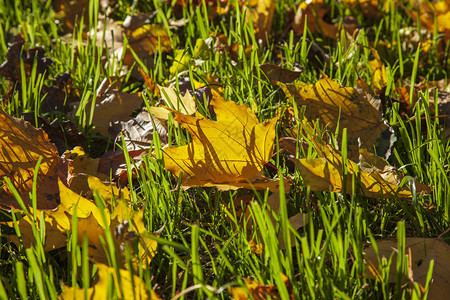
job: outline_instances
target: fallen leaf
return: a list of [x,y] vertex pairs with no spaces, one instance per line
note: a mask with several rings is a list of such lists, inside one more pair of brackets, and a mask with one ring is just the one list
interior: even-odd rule
[[369,61],[369,65],[372,70],[373,75],[372,84],[376,89],[380,90],[384,87],[387,86],[388,82],[386,70],[386,68],[381,59],[378,53],[375,49],[372,49],[372,53],[374,56],[374,60]]
[[[95,265],[97,268],[97,277],[98,277],[92,287],[88,288],[88,299],[92,300],[109,299],[108,291],[111,290],[115,292],[117,297],[127,300],[146,299],[156,299],[154,300],[162,299],[152,290],[148,291],[147,286],[144,280],[138,276],[125,269],[118,269],[119,275],[117,273],[115,269],[104,264],[99,263]],[[63,286],[62,287],[63,291],[57,298],[62,300],[66,299],[84,299],[85,295],[85,290],[82,288]],[[112,289],[108,289],[110,285],[113,285]]]
[[[292,27],[295,33],[299,34],[303,34],[305,21],[307,18],[307,28],[312,33],[319,33],[329,38],[336,39],[340,29],[337,24],[331,23],[325,18],[332,9],[322,0],[313,0],[311,1],[302,2],[298,7],[293,23]],[[358,26],[352,17],[346,16],[345,20],[342,24],[343,27],[351,36]]]
[[[428,299],[439,300],[447,299],[450,292],[450,246],[441,240],[432,238],[427,238],[407,237],[405,244],[405,254],[412,254],[409,258],[412,263],[410,267],[412,270],[412,279],[423,287],[425,287],[427,275],[431,261],[434,260],[434,265],[431,284],[428,295]],[[366,264],[372,266],[373,270],[378,270],[379,262],[379,258],[385,257],[388,259],[393,255],[395,255],[390,267],[389,278],[389,282],[396,282],[397,271],[396,264],[398,253],[397,247],[398,245],[397,240],[377,240],[376,243],[378,250],[378,257],[372,246],[364,250],[365,256]],[[371,268],[367,268],[367,274],[371,277],[377,277],[376,274],[370,272]]]
[[208,184],[224,184],[232,186],[237,183],[247,183],[247,179],[252,182],[266,178],[262,175],[262,168],[270,159],[274,145],[276,118],[261,124],[247,105],[239,105],[231,101],[225,101],[218,93],[213,93],[211,104],[217,116],[217,121],[210,120],[200,116],[194,117],[174,111],[176,121],[186,128],[191,135],[193,142],[185,146],[164,148],[164,159],[166,168],[178,177],[182,174],[182,186],[204,186]]
[[[125,264],[124,243],[133,243],[132,261],[136,270],[141,262],[145,269],[156,251],[157,242],[150,238],[144,225],[143,210],[135,211],[128,208],[124,202],[118,201],[112,213],[106,207],[103,212],[106,218],[106,225],[100,210],[94,202],[79,195],[59,182],[61,203],[55,210],[37,210],[36,215],[37,220],[33,220],[32,214],[25,216],[17,221],[24,247],[28,248],[35,244],[35,239],[32,228],[34,221],[39,228],[42,215],[45,223],[46,237],[44,245],[44,252],[67,247],[67,233],[73,230],[72,225],[72,216],[76,213],[78,225],[78,241],[81,245],[85,234],[88,241],[89,258],[96,262],[106,263],[107,257],[101,241],[101,237],[106,241],[105,231],[107,227],[114,233],[113,240],[120,263]],[[100,195],[113,196],[115,191],[102,190],[103,186],[97,189]],[[7,237],[14,243],[19,244],[18,236],[11,235]],[[99,180],[91,178],[90,186],[99,187]],[[8,226],[13,227],[13,223],[9,221]]]
[[196,103],[189,90],[186,90],[183,95],[179,93],[173,88],[162,87],[160,86],[159,88],[161,92],[162,97],[167,106],[183,114],[190,115],[195,114],[196,110]]
[[[170,38],[163,24],[144,24],[136,29],[131,30],[124,26],[124,31],[128,41],[128,47],[132,48],[138,57],[144,62],[151,63],[150,57],[154,55],[158,51],[167,52],[172,50]],[[121,57],[124,50],[125,54],[122,62],[129,67],[130,67],[136,62],[131,52],[126,49],[120,48],[116,52],[118,53],[117,57]]]
[[[26,206],[31,206],[31,200],[29,195],[32,191],[33,179],[35,167],[40,157],[43,157],[36,175],[36,186],[37,208],[42,209],[53,209],[60,203],[59,197],[58,178],[66,182],[68,171],[68,165],[66,161],[59,157],[56,147],[50,142],[46,133],[41,129],[36,129],[27,122],[17,118],[12,117],[0,109],[0,181],[4,184],[3,176],[8,178],[16,189],[24,202]],[[0,206],[12,206],[16,208],[20,207],[17,201],[8,187],[5,185],[0,188]]]
[[89,199],[93,199],[94,193],[96,193],[108,201],[114,198],[118,199],[121,198],[125,199],[126,201],[130,201],[130,193],[127,187],[123,187],[120,189],[117,188],[115,183],[110,183],[106,181],[102,181],[97,177],[83,173],[72,176],[70,184],[70,189],[76,193],[84,197]]
[[[310,186],[312,191],[319,191],[340,192],[344,192],[344,179],[342,158],[340,153],[336,150],[332,149],[330,145],[324,145],[321,149],[320,154],[321,158],[292,159],[295,163],[302,176],[305,185]],[[378,198],[412,198],[411,191],[406,187],[400,189],[399,185],[401,178],[392,174],[383,177],[375,167],[370,172],[361,170],[355,162],[347,159],[347,179],[345,189],[346,193],[350,194],[358,191],[352,191],[352,177],[358,178],[357,187],[365,197]],[[428,193],[430,188],[415,181],[416,192],[419,193],[423,192]]]
[[303,69],[296,70],[294,71],[287,69],[281,67],[281,66],[273,64],[266,63],[259,66],[261,70],[267,77],[270,81],[276,81],[284,83],[291,83],[297,79],[300,75],[302,73]]
[[[68,188],[59,180],[58,182],[60,194],[61,203],[55,210],[37,210],[36,215],[36,225],[39,226],[40,222],[41,213],[43,213],[46,232],[46,238],[44,246],[44,252],[66,247],[67,245],[67,231],[71,230],[72,225],[70,216],[74,214],[75,206],[78,219],[93,218],[98,222],[102,220],[101,213],[97,206],[91,201],[79,195]],[[26,248],[28,248],[35,244],[35,238],[32,229],[33,220],[26,216],[17,221],[23,243]],[[18,237],[13,235],[7,237],[12,241],[18,245],[19,243]],[[94,232],[95,227],[87,229],[87,232]],[[93,234],[92,236],[98,239],[98,235]],[[109,211],[105,210],[105,214],[109,215]],[[8,225],[13,226],[12,221]],[[84,230],[79,231],[82,235]]]
[[125,122],[121,121],[113,122],[108,129],[110,136],[117,138],[117,144],[122,146],[122,139],[120,133],[122,133],[125,141],[126,148],[130,151],[141,149],[149,149],[152,144],[153,138],[153,132],[157,132],[164,147],[167,142],[168,136],[167,126],[163,119],[153,118],[148,111],[144,109],[135,117]]
[[0,74],[13,82],[21,81],[21,70],[20,66],[22,61],[24,67],[26,78],[30,78],[33,65],[36,61],[36,75],[41,74],[46,77],[49,74],[48,69],[53,62],[52,59],[45,57],[45,50],[40,47],[33,48],[28,50],[24,49],[25,40],[20,36],[16,36],[13,44],[8,48],[8,52],[6,54],[6,59],[0,67]]
[[256,7],[254,8],[249,8],[255,30],[255,37],[257,41],[260,40],[265,44],[268,37],[271,31],[272,22],[276,4],[276,0],[257,0]]
[[305,117],[311,120],[319,119],[322,125],[334,133],[338,125],[341,133],[343,128],[347,128],[349,156],[348,157],[355,160],[358,159],[360,142],[367,147],[376,147],[379,154],[389,153],[392,142],[388,141],[384,138],[389,131],[389,127],[382,122],[382,113],[369,102],[369,98],[373,97],[368,93],[366,88],[357,89],[349,87],[341,87],[337,82],[325,77],[313,85],[301,83],[287,85],[279,83],[288,98],[295,100],[298,106],[306,105]]
[[101,174],[98,170],[99,166],[99,158],[92,158],[87,155],[84,151],[82,147],[77,146],[73,149],[64,153],[62,157],[66,160],[70,161],[70,164],[72,168],[72,173],[77,174],[81,173],[91,175],[99,178],[104,181],[109,179],[109,174],[105,173]]
[[[431,2],[425,1],[420,1],[419,9],[420,17],[420,21],[421,25],[425,27],[430,33],[434,33],[435,30],[443,35],[443,39],[445,44],[450,38],[450,2],[447,0],[442,1]],[[417,12],[413,11],[412,13],[415,20],[417,17]]]
[[[114,150],[110,150],[101,157],[100,158],[98,166],[98,172],[101,173],[111,176],[113,180],[118,180],[120,186],[124,186],[128,183],[127,166],[126,160],[123,151]],[[136,168],[139,168],[142,162],[141,156],[149,153],[143,149],[139,149],[137,150],[130,150],[128,154],[131,161],[131,171],[133,178],[135,177],[137,170]]]
[[[114,92],[100,102],[95,105],[94,111],[94,115],[92,122],[95,127],[95,132],[96,132],[104,136],[108,136],[108,130],[110,122],[119,121],[127,121],[133,111],[141,107],[143,101],[139,93],[135,94],[131,94],[122,92]],[[87,109],[85,114],[89,115],[89,110]]]
[[[254,280],[247,278],[243,278],[245,287],[229,287],[228,290],[232,295],[233,299],[238,300],[244,300],[249,299],[260,300],[273,299],[281,299],[278,289],[275,285],[265,285]],[[292,286],[289,280],[285,275],[281,273],[282,280],[288,289],[288,292],[290,296],[290,299],[294,299],[292,291]]]

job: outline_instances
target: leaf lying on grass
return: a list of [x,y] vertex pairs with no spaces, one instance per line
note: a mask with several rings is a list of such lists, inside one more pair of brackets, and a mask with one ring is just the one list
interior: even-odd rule
[[[103,212],[106,217],[107,224],[104,224],[101,211],[94,202],[78,195],[59,181],[61,203],[55,210],[37,210],[36,215],[37,221],[27,215],[17,221],[23,243],[27,248],[35,244],[35,238],[32,228],[41,222],[41,215],[45,223],[46,233],[46,239],[44,245],[44,250],[49,251],[67,247],[67,233],[73,231],[72,216],[76,213],[78,224],[78,240],[81,244],[84,235],[88,236],[89,254],[90,259],[96,262],[102,262],[106,263],[107,257],[102,244],[101,239],[105,240],[105,231],[106,227],[110,228],[111,232],[117,232],[119,228],[126,228],[121,230],[122,234],[115,234],[113,238],[121,263],[125,262],[124,252],[119,250],[126,242],[137,243],[135,248],[138,252],[133,260],[135,266],[140,261],[145,262],[147,258],[149,262],[155,253],[157,243],[153,240],[145,235],[146,231],[143,221],[143,211],[133,211],[127,208],[123,202],[119,200],[112,214],[106,207]],[[11,235],[7,237],[16,244],[20,244],[18,236]],[[13,228],[13,222],[7,224]],[[144,262],[143,267],[147,265]]]
[[[113,295],[108,295],[108,291],[112,291],[121,299],[127,300],[136,299],[144,300],[145,299],[161,299],[153,290],[147,291],[145,281],[140,277],[129,272],[131,271],[124,269],[119,269],[119,275],[114,268],[103,264],[96,264],[98,278],[92,287],[88,288],[87,294],[89,299],[110,299]],[[57,298],[61,300],[68,299],[85,299],[85,290],[82,288],[63,286],[63,291]]]
[[[344,180],[342,155],[336,150],[325,144],[320,152],[321,158],[292,159],[295,163],[302,176],[305,185],[310,186],[312,191],[319,191],[344,192]],[[412,198],[411,192],[407,187],[400,188],[399,185],[402,179],[383,167],[382,169],[372,168],[370,171],[366,165],[365,171],[354,162],[347,159],[347,179],[345,189],[346,193],[350,194],[358,191],[352,191],[352,175],[357,179],[357,187],[364,196],[374,198]],[[429,192],[430,188],[415,181],[415,188],[417,193],[424,192]],[[376,160],[372,154],[371,161]],[[379,158],[378,162],[383,159]]]
[[[435,30],[443,35],[443,39],[445,44],[450,38],[450,4],[448,0],[431,2],[420,1],[415,3],[420,3],[419,7],[420,15],[420,23],[430,32],[434,34]],[[411,11],[415,19],[417,16],[417,12]]]
[[262,173],[262,168],[269,160],[273,152],[275,133],[275,126],[278,118],[274,118],[267,122],[261,124],[247,105],[239,105],[231,101],[226,101],[214,91],[211,105],[217,115],[217,121],[210,120],[201,116],[193,117],[174,111],[176,121],[186,128],[191,135],[193,142],[187,145],[179,147],[168,147],[164,149],[164,159],[166,168],[177,176],[183,173],[182,185],[186,187],[201,186],[214,186],[219,185],[224,188],[250,187],[248,180],[258,189],[268,187],[274,190],[278,181],[274,184],[269,184]]
[[[428,238],[420,238],[412,237],[406,238],[405,247],[405,254],[410,255],[409,260],[411,263],[409,267],[411,271],[410,278],[405,278],[405,281],[409,280],[414,282],[418,282],[423,287],[425,287],[427,276],[431,261],[434,260],[434,264],[430,289],[428,295],[428,299],[439,300],[447,299],[450,294],[450,246],[444,242],[438,239]],[[397,247],[397,240],[377,240],[376,244],[378,251],[378,257],[375,250],[372,246],[365,250],[365,261],[372,267],[367,269],[369,276],[378,278],[378,271],[373,272],[369,270],[378,270],[379,258],[385,257],[388,259],[394,254],[394,259],[390,266],[389,279],[390,282],[396,282],[397,273],[396,268],[396,264],[398,252]]]
[[383,123],[381,112],[370,103],[368,99],[372,98],[363,82],[358,83],[358,88],[346,87],[342,87],[335,81],[325,76],[313,85],[306,84],[301,82],[287,85],[279,83],[288,98],[292,99],[296,102],[298,106],[306,105],[305,117],[311,120],[319,119],[322,125],[327,127],[331,132],[335,132],[338,125],[341,133],[343,128],[348,128],[348,140],[349,158],[357,160],[359,155],[359,139],[364,147],[370,147],[375,146],[377,149],[377,153],[387,153],[392,145],[385,146],[387,141],[383,138],[384,133],[389,130],[389,127]]
[[[29,123],[17,118],[12,117],[0,109],[0,182],[4,182],[4,176],[10,180],[23,200],[26,206],[31,206],[31,202],[29,194],[32,190],[34,170],[38,160],[42,156],[42,160],[36,175],[37,177],[36,184],[37,208],[44,209],[54,209],[59,203],[59,194],[58,179],[65,181],[67,180],[68,167],[67,162],[59,157],[57,149],[49,140],[47,135],[43,130],[39,130],[35,128]],[[0,206],[12,206],[19,209],[19,205],[9,188],[4,185],[0,190]]]
[[[277,299],[281,299],[281,295],[280,295],[276,286],[274,285],[264,285],[257,281],[248,278],[244,278],[245,287],[229,287],[228,289],[234,299],[237,300],[254,299],[254,300]],[[284,283],[288,289],[290,299],[294,299],[292,292],[292,286],[287,277],[283,274],[281,274],[282,279]]]

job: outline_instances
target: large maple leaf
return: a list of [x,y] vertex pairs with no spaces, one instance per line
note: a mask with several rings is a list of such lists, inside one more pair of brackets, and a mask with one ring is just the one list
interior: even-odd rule
[[[186,187],[197,186],[217,186],[224,188],[249,187],[246,181],[251,181],[256,188],[275,187],[267,185],[267,179],[262,174],[262,168],[269,160],[273,151],[275,132],[275,127],[278,117],[261,124],[247,105],[239,105],[231,101],[226,101],[218,94],[214,92],[211,104],[217,116],[217,122],[201,116],[197,117],[186,115],[173,111],[176,116],[175,120],[188,130],[193,140],[190,144],[179,147],[169,147],[164,149],[164,157],[166,169],[178,176],[182,173],[182,185]],[[261,181],[266,181],[260,185]]]
[[279,83],[288,98],[292,99],[296,102],[298,106],[306,105],[305,117],[311,120],[318,119],[332,132],[335,132],[339,125],[339,132],[342,132],[342,128],[348,128],[348,143],[349,159],[358,160],[360,143],[367,148],[375,147],[378,154],[389,156],[392,143],[392,138],[390,134],[390,128],[382,122],[382,115],[374,105],[373,97],[368,90],[366,85],[361,81],[357,83],[357,88],[347,87],[342,87],[335,81],[325,76],[313,85],[306,84],[301,82],[287,85]]
[[[32,190],[35,167],[40,156],[42,160],[36,175],[37,176],[36,185],[37,208],[44,209],[54,209],[59,203],[59,195],[58,178],[61,178],[64,182],[67,178],[68,166],[66,162],[59,157],[56,146],[50,142],[46,133],[41,129],[37,129],[21,119],[12,117],[0,109],[0,183],[5,176],[10,180],[26,205],[30,206],[31,202],[29,194]],[[18,208],[19,206],[12,192],[4,185],[0,190],[0,205],[5,206],[12,206]]]

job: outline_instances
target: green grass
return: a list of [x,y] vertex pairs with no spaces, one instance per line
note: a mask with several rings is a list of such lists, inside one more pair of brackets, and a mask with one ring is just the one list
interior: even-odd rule
[[[350,195],[324,192],[313,192],[303,185],[299,171],[291,169],[285,156],[278,154],[269,162],[278,169],[278,173],[266,166],[265,173],[282,178],[284,174],[293,176],[293,186],[288,194],[280,193],[281,208],[278,215],[267,207],[268,192],[244,190],[221,192],[214,188],[195,188],[183,190],[170,172],[165,169],[159,137],[154,135],[155,156],[143,156],[145,168],[141,168],[133,179],[130,172],[132,163],[127,155],[128,181],[135,207],[144,207],[148,232],[159,232],[157,252],[148,269],[140,267],[137,274],[145,281],[148,290],[153,289],[164,299],[175,297],[182,299],[204,298],[229,299],[228,287],[245,285],[243,278],[250,278],[266,284],[275,284],[282,299],[288,299],[291,292],[295,299],[407,299],[421,291],[404,286],[407,274],[399,271],[396,284],[388,282],[388,268],[383,269],[380,281],[367,277],[363,254],[366,243],[377,239],[398,238],[401,259],[397,260],[397,270],[405,270],[404,237],[437,237],[449,227],[450,187],[450,143],[442,132],[443,119],[431,113],[428,104],[431,96],[425,93],[413,108],[411,119],[402,119],[397,105],[384,111],[384,118],[394,129],[397,140],[389,161],[406,178],[404,184],[415,180],[434,187],[430,195],[414,194],[413,200],[364,198],[358,191]],[[259,64],[276,61],[279,57],[283,67],[292,69],[295,62],[305,68],[299,80],[308,83],[317,82],[321,71],[345,86],[353,86],[359,77],[370,83],[373,77],[368,64],[372,58],[369,46],[378,49],[387,69],[389,83],[385,93],[387,97],[395,97],[394,87],[401,81],[409,79],[414,83],[420,75],[428,81],[444,79],[448,81],[450,45],[444,45],[445,62],[436,60],[437,46],[427,55],[418,48],[402,49],[399,28],[413,25],[414,20],[402,9],[391,8],[381,15],[379,23],[366,20],[359,11],[354,12],[355,19],[364,27],[351,46],[347,43],[344,31],[336,41],[310,32],[301,37],[289,32],[279,39],[288,24],[287,8],[295,8],[296,1],[278,1],[271,38],[266,46],[257,45],[252,26],[247,24],[242,9],[235,5],[228,14],[213,20],[208,19],[208,12],[200,6],[185,6],[179,13],[190,21],[183,28],[176,30],[169,29],[168,22],[178,14],[169,2],[118,1],[111,16],[122,22],[130,11],[158,11],[152,22],[165,24],[170,33],[172,48],[193,55],[197,40],[224,33],[230,45],[238,43],[237,59],[233,61],[228,53],[211,52],[209,59],[200,67],[189,65],[187,70],[190,77],[200,81],[206,81],[206,74],[217,76],[223,88],[225,99],[249,105],[261,121],[274,117],[279,109],[289,104],[281,89],[270,82],[259,68]],[[22,75],[21,84],[13,87],[11,101],[1,98],[2,109],[17,117],[31,111],[37,125],[37,117],[68,119],[65,113],[40,114],[39,107],[45,96],[40,92],[43,84],[51,85],[51,79],[65,71],[69,72],[82,103],[76,115],[77,127],[88,136],[88,152],[97,157],[112,146],[108,139],[93,135],[90,124],[95,115],[84,114],[85,106],[95,104],[97,87],[105,77],[120,75],[119,69],[103,68],[102,58],[110,50],[97,46],[95,40],[84,41],[82,30],[76,26],[71,38],[63,38],[63,28],[55,23],[56,17],[49,0],[44,7],[38,0],[24,2],[0,0],[0,61],[6,60],[7,44],[20,31],[26,42],[25,49],[41,46],[54,61],[46,78],[32,69],[30,77],[26,78],[23,65],[17,66]],[[26,249],[7,240],[6,235],[21,233],[10,228],[1,226],[0,299],[55,299],[61,291],[61,284],[86,288],[92,285],[95,272],[87,257],[87,241],[77,244],[77,223],[74,215],[67,248],[44,253],[45,234],[42,225],[34,224],[35,246]],[[170,80],[170,68],[176,55],[172,52],[165,54],[155,53],[152,68],[143,67],[158,84],[167,85]],[[182,146],[192,140],[183,129],[169,120],[169,143]],[[314,65],[308,54],[312,49],[306,38],[320,46],[330,57],[330,63],[325,66]],[[257,200],[250,208],[248,219],[239,214],[233,199],[250,194]],[[286,220],[298,212],[308,214],[309,223],[297,231]],[[145,84],[128,76],[122,85],[124,91],[146,91]],[[111,239],[111,232],[107,232],[105,244],[111,265],[118,271],[117,258]],[[342,22],[344,13],[350,14],[343,4],[333,3],[332,17]],[[250,239],[264,244],[263,255],[252,253],[248,243]],[[97,23],[97,8],[90,5],[88,14],[91,26]],[[5,95],[9,88],[7,80],[0,76],[0,95]],[[306,154],[299,150],[298,157],[317,157],[316,151],[311,146]],[[280,276],[280,272],[288,276],[293,290],[288,290]],[[346,163],[346,137],[344,133],[342,150],[344,167]],[[108,284],[108,295],[114,296],[120,288]],[[15,220],[20,216],[6,213],[1,216],[2,220]],[[357,191],[357,178],[347,176],[345,180],[351,181]],[[152,104],[158,100],[149,91],[146,96]],[[279,236],[291,247],[282,248],[278,242]],[[285,128],[278,126],[278,137],[284,136]],[[395,263],[388,258],[381,261],[382,266]],[[254,45],[247,57],[244,51],[248,45]],[[28,208],[27,214],[36,214],[35,210]],[[450,238],[448,232],[442,238],[448,242]],[[96,204],[102,205],[102,199],[96,198]],[[128,263],[131,271],[130,255],[128,248]],[[306,108],[296,107],[299,112]]]

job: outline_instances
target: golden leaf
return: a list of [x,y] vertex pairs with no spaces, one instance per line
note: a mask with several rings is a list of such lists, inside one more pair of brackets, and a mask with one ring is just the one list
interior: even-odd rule
[[[349,87],[342,87],[335,81],[325,77],[313,85],[301,83],[287,85],[279,83],[288,98],[295,100],[298,106],[306,105],[305,117],[311,120],[319,119],[323,125],[327,127],[331,132],[335,132],[339,123],[340,133],[344,127],[348,129],[348,140],[349,158],[357,160],[359,153],[359,145],[358,138],[360,138],[363,145],[367,147],[383,145],[385,142],[382,138],[382,133],[389,128],[382,121],[382,115],[369,101],[370,95],[365,87],[356,89]],[[384,152],[381,149],[378,153]]]
[[[59,203],[59,198],[58,177],[65,181],[67,177],[68,167],[66,162],[59,157],[56,146],[50,142],[46,133],[33,127],[29,123],[17,118],[12,117],[0,109],[0,182],[4,183],[3,178],[4,176],[8,178],[16,189],[27,207],[32,205],[29,194],[32,190],[34,170],[39,157],[43,157],[37,173],[36,187],[37,197],[37,208],[44,209],[54,209]],[[0,205],[5,206],[11,206],[18,208],[19,206],[12,193],[7,186],[0,187]]]
[[[296,159],[294,161],[306,185],[310,186],[312,191],[319,191],[344,192],[344,179],[342,158],[340,153],[329,146],[325,145],[321,154],[322,158],[316,158]],[[404,186],[401,190],[398,185],[402,179],[397,176],[383,176],[375,168],[369,172],[359,170],[358,165],[354,162],[347,159],[347,179],[345,189],[346,193],[350,194],[358,191],[352,191],[352,176],[359,178],[358,183],[361,193],[368,197],[375,198],[391,198],[395,197],[402,198],[408,198],[412,197],[410,190]],[[429,192],[430,188],[417,182],[416,181],[415,186],[417,193],[423,192]]]
[[[143,24],[143,25],[133,30],[125,30],[125,34],[127,37],[129,42],[128,47],[132,48],[136,54],[143,62],[148,61],[151,56],[158,51],[167,52],[172,49],[168,33],[163,24]],[[126,51],[123,61],[126,66],[131,67],[135,62],[134,57],[130,51],[123,49],[119,49],[121,51]]]
[[[130,273],[130,271],[123,269],[119,269],[119,277],[115,269],[104,264],[100,264],[96,264],[98,278],[96,282],[92,287],[88,288],[88,299],[93,300],[108,299],[108,291],[111,290],[117,293],[116,297],[127,300],[136,299],[161,299],[153,290],[147,291],[146,285],[144,280],[138,276]],[[58,297],[58,299],[84,299],[85,294],[84,288],[70,287],[63,285],[63,292]],[[109,284],[113,284],[113,288],[109,289]]]
[[[410,255],[409,259],[410,263],[409,267],[412,271],[410,280],[418,283],[425,287],[427,275],[431,260],[434,260],[434,264],[430,289],[428,295],[428,299],[447,300],[450,293],[450,249],[449,245],[439,239],[427,238],[407,237],[405,244],[405,254]],[[365,259],[367,265],[375,266],[374,270],[369,268],[367,274],[372,277],[377,277],[378,262],[378,258],[386,257],[388,260],[393,253],[395,255],[390,267],[389,278],[389,282],[396,282],[397,270],[396,271],[397,252],[397,240],[377,240],[376,243],[378,250],[378,257],[373,247],[365,248]]]
[[[104,223],[102,213],[94,202],[85,198],[80,196],[59,182],[61,194],[61,204],[54,210],[39,210],[35,213],[37,218],[35,221],[37,227],[40,223],[41,214],[43,214],[46,231],[46,238],[44,246],[44,251],[49,251],[66,247],[67,245],[67,232],[72,231],[72,216],[76,213],[78,224],[78,241],[81,245],[85,234],[87,237],[89,248],[89,256],[91,260],[98,262],[106,262],[107,259],[105,251],[101,242],[101,236],[105,241],[105,228],[109,227],[112,233],[114,231],[113,239],[121,262],[125,262],[124,252],[121,250],[125,243],[133,243],[133,265],[137,268],[140,261],[145,269],[156,251],[157,242],[150,238],[145,228],[143,218],[143,211],[134,211],[128,208],[123,202],[119,201],[116,206],[112,214],[106,207],[103,212],[105,215],[107,224]],[[35,244],[35,240],[32,229],[33,221],[30,217],[26,216],[17,221],[24,245],[27,248]],[[19,245],[18,236],[7,236],[10,240]],[[7,224],[12,227],[12,221]]]
[[[61,248],[66,247],[67,243],[67,238],[66,234],[68,230],[71,230],[72,225],[70,216],[74,214],[74,209],[76,205],[76,214],[79,219],[91,217],[91,214],[96,220],[101,220],[101,213],[96,205],[91,201],[78,195],[65,186],[60,180],[59,183],[59,187],[61,203],[55,210],[37,210],[36,215],[37,219],[35,225],[39,225],[41,213],[43,212],[46,231],[46,239],[44,247],[45,252]],[[32,229],[33,220],[26,216],[23,217],[23,218],[17,221],[21,234],[24,246],[27,248],[35,244],[35,240]],[[18,236],[9,236],[7,237],[15,243],[19,244]],[[13,226],[12,221],[8,225]],[[108,210],[104,213],[108,215]]]
[[378,53],[375,49],[371,49],[374,56],[374,60],[369,61],[370,68],[372,69],[373,75],[372,86],[379,90],[380,90],[384,87],[387,86],[388,82],[386,70],[386,68],[381,59]]
[[[450,39],[450,2],[447,0],[442,1],[432,2],[424,1],[420,1],[420,7],[419,5],[420,15],[420,22],[429,32],[434,33],[435,29],[439,33],[443,34],[444,44]],[[418,13],[412,12],[415,19]]]
[[262,167],[269,161],[273,151],[275,133],[276,117],[265,123],[260,123],[256,117],[246,105],[239,105],[231,101],[227,102],[219,95],[213,91],[213,97],[211,104],[217,116],[217,121],[210,120],[201,116],[194,117],[174,111],[176,121],[186,128],[191,135],[193,142],[187,145],[179,147],[169,147],[164,149],[165,167],[177,176],[183,173],[182,186],[231,185],[248,185],[247,180],[255,182],[267,179],[262,174]]

